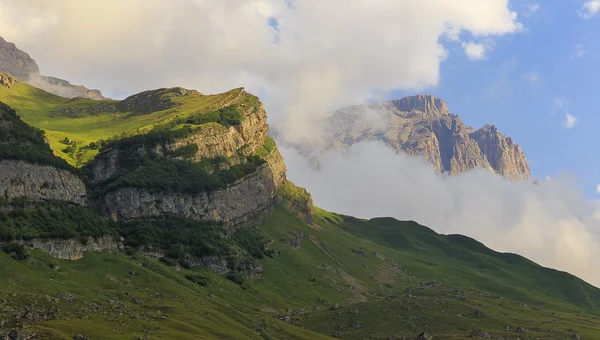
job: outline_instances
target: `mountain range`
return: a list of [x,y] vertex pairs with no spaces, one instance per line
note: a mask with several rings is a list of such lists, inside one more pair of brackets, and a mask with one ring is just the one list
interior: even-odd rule
[[439,172],[455,174],[477,168],[481,168],[500,175],[511,181],[531,178],[530,169],[522,148],[510,138],[505,136],[494,125],[487,125],[477,130],[465,125],[457,114],[451,113],[442,99],[429,95],[416,95],[380,103],[343,107],[329,114],[323,123],[325,136],[316,143],[301,143],[291,144],[305,153],[313,155],[330,150],[344,149],[365,141],[381,141],[398,152],[421,156]]
[[[315,208],[310,193],[286,179],[286,166],[275,141],[269,137],[266,111],[259,98],[241,88],[209,95],[179,87],[150,90],[119,100],[60,97],[22,81],[10,73],[0,73],[0,339],[332,339],[456,339],[473,338],[522,339],[594,339],[600,332],[600,290],[573,275],[543,267],[519,255],[495,252],[476,240],[460,235],[441,235],[416,222],[382,218],[364,220]],[[463,171],[467,167],[486,166],[507,177],[529,176],[525,161],[513,159],[523,151],[489,126],[477,131],[464,127],[439,99],[420,95],[374,106],[396,111],[389,124],[406,128],[409,133],[384,137],[403,151],[415,142],[414,153],[430,152],[429,162],[438,161],[440,171]],[[342,119],[338,112],[329,119]]]
[[14,43],[8,42],[0,36],[0,70],[9,73],[19,80],[33,85],[54,94],[66,97],[80,97],[97,100],[105,99],[99,90],[91,90],[81,85],[74,85],[67,81],[59,78],[41,75],[38,65],[35,60],[31,58],[29,54],[16,47]]

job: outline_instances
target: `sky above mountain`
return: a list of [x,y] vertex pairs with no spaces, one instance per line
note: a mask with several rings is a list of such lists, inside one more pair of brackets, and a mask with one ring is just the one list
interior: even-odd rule
[[347,0],[246,0],[142,1],[0,0],[0,34],[31,54],[37,60],[45,74],[57,76],[101,90],[110,97],[121,98],[145,89],[179,85],[213,93],[241,85],[264,98],[273,122],[286,116],[291,127],[288,138],[305,138],[314,132],[306,116],[342,105],[425,92],[440,96],[468,124],[476,128],[488,123],[496,125],[522,145],[536,177],[555,176],[564,170],[573,174],[586,195],[594,198],[600,181],[600,159],[591,154],[596,126],[600,120],[594,100],[600,86],[600,71],[595,58],[600,51],[600,0],[553,0],[549,1],[501,0],[373,0],[369,1]]
[[365,217],[384,215],[420,221],[441,232],[460,233],[479,238],[496,250],[517,252],[543,264],[572,272],[600,286],[600,276],[596,275],[600,245],[600,208],[590,201],[599,197],[600,159],[595,155],[596,133],[600,118],[595,98],[600,89],[600,69],[597,62],[600,51],[600,0],[525,0],[133,0],[80,1],[76,0],[0,0],[0,36],[33,55],[43,73],[102,90],[104,95],[118,99],[151,88],[182,86],[210,94],[242,86],[261,97],[267,109],[270,123],[281,128],[285,139],[300,141],[319,135],[321,114],[343,105],[385,100],[418,93],[428,93],[441,97],[465,123],[476,128],[492,123],[522,146],[533,173],[543,184],[510,184],[474,171],[452,179],[427,172],[418,161],[397,157],[376,145],[355,148],[347,159],[333,154],[323,163],[330,168],[314,174],[293,150],[283,150],[291,179],[313,192],[317,206]]

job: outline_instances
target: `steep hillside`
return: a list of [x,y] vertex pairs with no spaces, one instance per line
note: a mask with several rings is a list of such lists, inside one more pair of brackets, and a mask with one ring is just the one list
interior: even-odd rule
[[258,99],[239,88],[219,95],[204,95],[196,91],[175,88],[147,91],[118,102],[60,98],[1,74],[0,98],[15,105],[15,110],[0,104],[0,225],[0,335],[15,339],[199,339],[322,339],[333,337],[348,339],[412,339],[424,331],[440,340],[475,337],[560,339],[581,336],[592,339],[600,333],[600,290],[568,274],[547,269],[517,255],[496,253],[472,239],[457,235],[440,235],[416,223],[383,218],[366,221],[313,208],[310,194],[285,179],[286,167],[273,140],[267,136],[266,112]]
[[[262,276],[253,280],[217,273],[201,267],[191,270],[174,265],[167,254],[161,260],[130,248],[125,253],[103,254],[88,253],[78,261],[57,260],[38,251],[28,250],[29,260],[18,261],[0,252],[0,314],[6,316],[0,335],[12,329],[22,334],[38,334],[44,339],[71,339],[75,333],[91,339],[171,338],[186,339],[208,338],[261,339],[315,339],[331,337],[347,339],[413,339],[423,331],[438,339],[467,339],[478,329],[496,338],[566,339],[576,334],[585,339],[595,339],[600,332],[598,313],[598,290],[567,274],[547,270],[515,255],[496,253],[468,238],[438,235],[416,223],[382,219],[363,221],[318,210],[314,224],[306,225],[279,206],[262,227],[270,253],[259,260],[263,266]],[[527,271],[540,272],[547,276],[530,275]]]
[[12,75],[18,79],[60,96],[67,97],[79,97],[97,100],[105,99],[99,90],[91,90],[81,85],[74,85],[65,80],[54,77],[42,76],[35,60],[31,58],[29,54],[17,48],[14,43],[8,42],[0,36],[0,71],[6,72]]
[[512,139],[501,134],[495,126],[487,125],[478,130],[464,125],[458,115],[452,114],[442,100],[429,95],[419,95],[377,104],[345,107],[335,111],[327,119],[327,133],[334,137],[320,149],[346,147],[364,140],[380,140],[398,151],[402,150],[408,154],[423,156],[436,170],[455,174],[475,168],[484,168],[501,175],[510,180],[529,178],[530,174],[529,166],[522,150]]

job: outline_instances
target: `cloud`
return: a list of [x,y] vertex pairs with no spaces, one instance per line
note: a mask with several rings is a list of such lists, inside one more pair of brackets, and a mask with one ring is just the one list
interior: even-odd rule
[[475,170],[452,176],[438,174],[419,157],[397,153],[378,141],[353,145],[346,154],[331,152],[322,154],[318,159],[320,166],[318,171],[293,149],[281,148],[288,166],[288,177],[298,185],[306,187],[313,196],[316,205],[331,211],[367,218],[382,216],[392,216],[402,220],[415,220],[441,233],[458,233],[472,237],[498,251],[519,253],[542,265],[568,271],[600,287],[600,273],[597,269],[600,264],[600,208],[586,200],[569,177],[558,177],[535,184],[528,182],[507,182],[500,177],[483,170]]
[[578,119],[574,116],[567,112],[566,114],[565,112],[565,121],[563,122],[564,126],[568,129],[575,127],[575,126],[578,122]]
[[470,60],[476,61],[479,60],[484,60],[485,58],[486,48],[483,44],[470,41],[472,42],[464,43],[462,45],[466,54]]
[[600,183],[596,188],[596,193],[599,194],[600,194]]
[[570,56],[571,60],[577,59],[583,57],[587,52],[587,51],[584,46],[585,45],[579,44],[577,44],[575,53]]
[[600,0],[592,0],[585,2],[582,7],[582,10],[578,10],[578,12],[579,16],[585,19],[589,19],[591,18],[600,12]]
[[527,17],[531,17],[535,15],[540,8],[541,7],[539,3],[531,3],[525,5],[525,11],[523,12],[523,16]]
[[187,1],[155,0],[150,3],[143,0],[69,1],[26,0],[22,1],[0,0],[0,34],[31,54],[39,63],[43,73],[102,90],[107,95],[126,93],[132,94],[147,89],[176,85],[199,90],[204,93],[218,92],[241,86],[254,93],[261,92],[272,123],[287,118],[288,138],[309,137],[314,129],[311,117],[344,104],[354,103],[369,99],[373,92],[385,93],[393,89],[423,89],[438,84],[440,63],[450,55],[441,39],[465,33],[478,40],[519,32],[522,26],[506,0],[470,0],[438,1],[380,0],[376,1],[350,0],[295,0],[291,6],[284,0],[194,0]]
[[523,76],[523,80],[530,83],[537,83],[539,80],[539,74],[536,72],[529,72]]

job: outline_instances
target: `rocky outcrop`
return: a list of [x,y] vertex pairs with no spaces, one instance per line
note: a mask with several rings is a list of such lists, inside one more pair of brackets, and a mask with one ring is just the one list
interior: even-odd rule
[[161,88],[163,89],[145,91],[131,96],[118,103],[117,106],[120,111],[127,112],[132,112],[141,114],[145,114],[170,108],[177,105],[177,103],[172,96],[185,96],[198,97],[203,95],[199,92],[194,90],[189,90],[178,87],[173,88]]
[[0,73],[0,86],[5,86],[3,87],[11,88],[15,85],[18,84],[18,80],[9,74],[1,72]]
[[33,200],[56,200],[65,201],[80,205],[86,205],[86,189],[84,183],[76,176],[69,171],[55,168],[51,166],[30,164],[22,161],[6,160],[0,160],[0,199],[9,200],[22,197]]
[[[223,157],[227,158],[239,155],[247,156],[251,155],[264,146],[268,133],[267,116],[263,105],[259,103],[258,107],[250,105],[238,106],[244,118],[240,125],[227,127],[216,123],[200,125],[190,136],[173,141],[155,145],[150,148],[140,147],[132,151],[141,154],[151,152],[155,155],[169,157],[175,151],[192,143],[198,146],[197,152],[188,160],[199,161],[204,158]],[[92,183],[98,183],[119,175],[124,170],[120,165],[120,157],[129,157],[130,150],[113,149],[96,156],[91,166]],[[238,103],[240,99],[238,95],[227,104]],[[186,95],[201,95],[198,93]],[[242,90],[241,95],[246,94]]]
[[212,192],[204,192],[193,194],[152,192],[148,190],[133,188],[123,188],[107,193],[103,200],[105,216],[115,221],[120,221],[149,216],[156,216],[164,214],[178,214],[199,220],[219,221],[229,225],[236,225],[249,220],[255,215],[267,210],[272,204],[278,189],[285,179],[286,167],[279,152],[276,147],[268,157],[266,164],[259,167],[257,171],[239,180],[225,189]]
[[308,193],[306,189],[298,187],[288,180],[279,189],[276,198],[276,202],[282,205],[285,209],[294,214],[302,221],[307,224],[310,224],[314,222],[313,216],[314,210],[312,196]]
[[0,71],[4,71],[9,73],[19,79],[27,79],[30,74],[39,74],[39,68],[36,62],[25,52],[17,48],[14,43],[8,42],[1,37],[0,38]]
[[81,85],[74,85],[65,80],[53,77],[42,76],[36,61],[25,52],[17,48],[14,43],[8,42],[0,36],[0,70],[10,74],[19,80],[54,94],[65,97],[81,97],[96,100],[105,99],[99,90],[91,90]]
[[328,134],[334,136],[332,140],[319,148],[324,149],[346,147],[365,140],[380,140],[396,150],[422,156],[438,171],[454,174],[477,168],[483,168],[502,175],[509,180],[515,180],[529,178],[530,170],[522,149],[512,139],[501,134],[495,126],[487,125],[476,131],[465,125],[457,115],[450,113],[446,105],[441,99],[428,95],[419,95],[377,104],[346,107],[336,111],[328,117],[327,128]]
[[43,251],[58,259],[71,260],[78,260],[83,258],[85,252],[116,252],[123,248],[122,241],[110,236],[106,236],[96,239],[91,237],[84,243],[74,239],[65,240],[45,239],[36,239],[25,241],[20,241],[19,243],[28,245],[32,247]]

